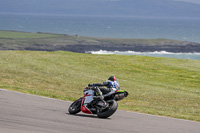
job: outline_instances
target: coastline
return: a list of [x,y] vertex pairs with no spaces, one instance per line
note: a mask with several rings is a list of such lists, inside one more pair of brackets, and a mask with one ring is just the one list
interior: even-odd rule
[[184,45],[167,45],[157,46],[159,45],[154,46],[138,45],[123,45],[125,44],[117,45],[91,45],[81,44],[83,45],[77,44],[79,45],[69,45],[61,47],[59,47],[55,48],[56,52],[57,50],[72,51],[70,52],[84,53],[88,53],[88,51],[98,51],[102,50],[107,51],[127,51],[144,52],[148,52],[163,51],[175,53],[200,53],[200,43],[199,45],[189,44],[182,46]]
[[127,51],[144,52],[148,52],[163,51],[177,53],[200,53],[200,43],[184,41],[165,39],[132,39],[110,38],[87,37],[85,37],[85,36],[61,34],[45,33],[39,32],[35,33],[31,32],[6,31],[0,30],[0,50],[19,50],[42,51],[68,51],[80,53],[88,53],[88,51],[98,51],[102,50],[109,51]]

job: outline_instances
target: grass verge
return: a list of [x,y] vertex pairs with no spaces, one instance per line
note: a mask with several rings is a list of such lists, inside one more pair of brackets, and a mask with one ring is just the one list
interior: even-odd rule
[[0,51],[0,88],[18,91],[33,94],[45,96],[59,99],[72,101],[82,96],[83,89],[87,84],[92,83],[102,82],[112,75],[115,75],[120,83],[122,89],[128,91],[130,95],[123,101],[119,101],[119,108],[123,110],[135,111],[139,112],[172,117],[198,121],[200,121],[200,61],[186,60],[167,58],[160,58],[140,56],[110,55],[98,55],[74,53],[61,51],[53,52],[19,51]]

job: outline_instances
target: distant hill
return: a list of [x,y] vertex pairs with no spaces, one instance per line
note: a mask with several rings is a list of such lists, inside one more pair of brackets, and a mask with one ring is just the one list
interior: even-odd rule
[[200,0],[175,0],[178,1],[183,1],[193,3],[200,4]]
[[1,0],[0,3],[0,12],[4,12],[27,13],[36,13],[59,14],[70,14],[75,15],[73,14],[84,15],[98,15],[125,16],[160,17],[177,17],[200,18],[200,4],[191,3],[187,2],[170,0]]

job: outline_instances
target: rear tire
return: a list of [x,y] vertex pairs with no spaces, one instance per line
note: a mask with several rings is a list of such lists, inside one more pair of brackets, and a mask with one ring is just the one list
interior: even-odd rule
[[81,110],[81,100],[76,100],[78,101],[73,102],[70,106],[68,110],[69,113],[72,114],[76,114],[80,112]]
[[114,114],[118,107],[118,105],[116,101],[114,100],[113,100],[109,102],[109,107],[103,110],[98,109],[97,112],[97,116],[100,118],[107,118]]

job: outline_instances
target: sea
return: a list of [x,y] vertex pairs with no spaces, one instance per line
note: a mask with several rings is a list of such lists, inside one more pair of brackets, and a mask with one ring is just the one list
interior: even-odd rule
[[[99,16],[77,15],[69,15],[47,14],[30,14],[8,13],[0,13],[0,30],[9,30],[29,32],[43,32],[64,34],[85,36],[96,37],[119,38],[151,39],[161,38],[188,41],[200,43],[200,18],[165,18],[141,17],[119,16]],[[185,59],[200,60],[200,53],[170,53],[165,51],[145,52],[123,51],[125,52],[114,51],[110,52],[100,50],[102,51],[92,51],[93,54],[112,54],[135,55],[139,55],[161,57],[167,57]]]
[[102,50],[98,51],[90,51],[87,53],[98,54],[110,54],[125,55],[136,55],[145,56],[160,57],[165,57],[172,58],[192,60],[200,60],[200,53],[175,53],[163,51],[147,52],[143,52],[127,51],[109,51]]

